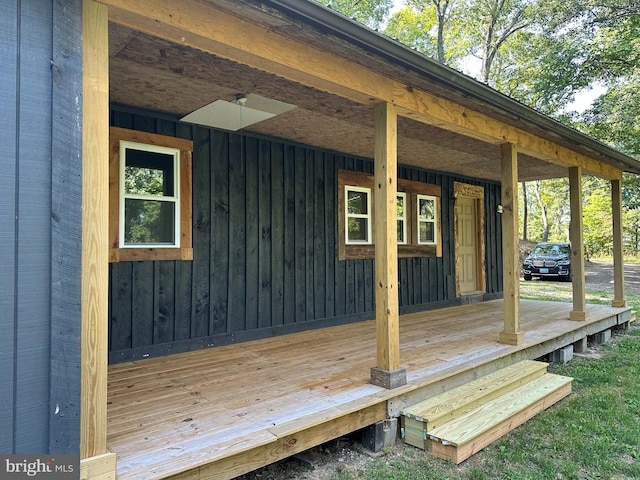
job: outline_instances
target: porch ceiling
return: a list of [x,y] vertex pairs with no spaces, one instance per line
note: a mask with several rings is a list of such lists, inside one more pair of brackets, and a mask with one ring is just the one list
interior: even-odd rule
[[[162,112],[181,117],[217,99],[233,101],[238,93],[252,93],[296,105],[291,111],[245,128],[244,132],[266,135],[358,156],[373,157],[374,147],[374,114],[372,105],[359,104],[339,96],[331,94],[194,49],[163,40],[111,22],[109,27],[110,75],[110,98],[112,102]],[[498,181],[500,180],[500,150],[498,146],[411,120],[405,117],[398,117],[398,163],[433,170]],[[567,176],[567,168],[548,163],[521,153],[519,157],[519,179],[523,181]]]

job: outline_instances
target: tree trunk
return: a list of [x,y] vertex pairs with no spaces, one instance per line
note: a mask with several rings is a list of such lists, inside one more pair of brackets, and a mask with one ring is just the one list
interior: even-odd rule
[[449,0],[432,0],[432,2],[436,8],[438,24],[437,31],[437,58],[440,63],[446,64],[444,33],[445,26],[449,12]]
[[523,228],[522,237],[523,241],[528,241],[528,202],[526,182],[522,182],[523,200]]
[[547,213],[547,206],[542,197],[541,187],[542,185],[542,181],[534,181],[534,192],[535,196],[540,208],[541,216],[541,220],[543,225],[543,229],[542,242],[547,242],[549,237],[549,227]]

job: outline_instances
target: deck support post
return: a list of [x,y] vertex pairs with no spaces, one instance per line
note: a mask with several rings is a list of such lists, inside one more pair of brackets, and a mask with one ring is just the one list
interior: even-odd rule
[[400,367],[399,324],[397,233],[397,113],[394,105],[385,102],[375,106],[374,195],[374,207],[373,218],[375,218],[374,230],[375,260],[375,293],[377,356],[377,366],[371,369],[371,383],[390,389],[406,384],[406,371]]
[[519,258],[519,250],[517,190],[518,182],[517,148],[515,144],[508,143],[501,146],[502,162],[501,194],[502,208],[502,239],[503,261],[504,309],[504,329],[499,336],[499,342],[511,345],[521,345],[524,341],[524,333],[520,329],[519,309],[520,305],[519,290],[520,271]]
[[582,204],[583,200],[582,189],[582,167],[569,167],[570,204],[571,219],[570,226],[571,253],[572,255],[571,262],[573,297],[573,308],[569,316],[570,320],[584,321],[589,319],[589,315],[586,308],[585,274],[584,253],[583,220],[583,211]]
[[108,272],[109,138],[108,8],[91,0],[83,0],[82,9],[83,65],[82,140],[82,256],[81,307],[82,329],[81,349],[80,450],[80,476],[81,480],[116,478],[116,456],[107,449],[107,416]]
[[613,307],[627,307],[627,302],[625,297],[624,280],[623,238],[622,229],[622,179],[611,180],[612,221],[613,235],[613,254],[614,276],[614,297],[611,303]]

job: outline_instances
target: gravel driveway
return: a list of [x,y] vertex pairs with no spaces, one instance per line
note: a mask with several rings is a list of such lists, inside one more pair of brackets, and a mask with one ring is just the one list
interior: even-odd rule
[[[591,261],[585,263],[585,267],[586,287],[598,290],[613,292],[613,261]],[[624,267],[625,289],[625,293],[632,293],[636,294],[640,293],[640,263],[625,263]]]

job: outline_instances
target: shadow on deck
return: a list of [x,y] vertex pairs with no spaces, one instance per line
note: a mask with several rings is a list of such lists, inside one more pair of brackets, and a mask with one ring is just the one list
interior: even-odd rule
[[526,343],[518,346],[500,345],[497,340],[502,327],[502,300],[401,316],[401,364],[407,371],[407,384],[392,391],[369,384],[370,368],[376,365],[375,322],[368,321],[239,344],[110,366],[108,388],[108,445],[117,455],[118,480],[174,478],[229,479],[398,414],[401,409],[433,395],[521,360],[537,358],[594,334],[630,320],[631,309],[588,304],[590,320],[581,322],[568,320],[571,303],[521,301],[520,317]]

